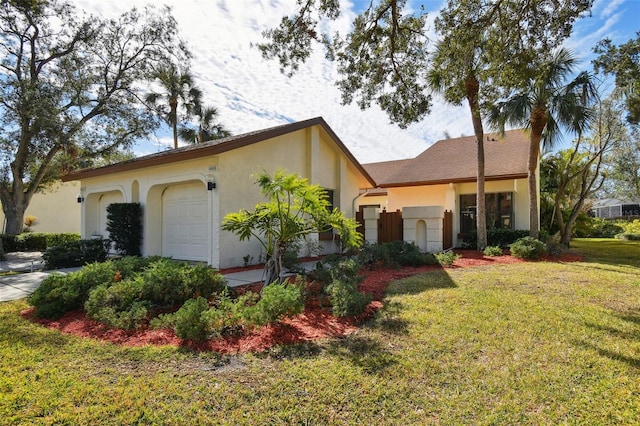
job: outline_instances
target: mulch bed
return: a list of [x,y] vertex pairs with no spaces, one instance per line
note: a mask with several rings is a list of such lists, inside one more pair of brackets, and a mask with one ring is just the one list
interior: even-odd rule
[[[376,311],[382,307],[382,301],[388,282],[425,272],[442,269],[439,265],[422,267],[405,267],[398,269],[385,269],[377,268],[363,271],[364,280],[360,285],[360,290],[371,294],[373,300],[362,315],[353,317],[337,318],[332,315],[330,308],[319,306],[307,306],[302,314],[294,318],[288,318],[277,324],[272,324],[258,329],[245,331],[242,335],[226,337],[201,343],[184,341],[177,337],[171,329],[152,330],[147,328],[131,331],[112,329],[87,317],[84,311],[69,312],[58,320],[44,320],[32,318],[33,307],[22,312],[23,317],[65,334],[70,334],[128,346],[165,345],[181,346],[203,351],[215,351],[221,353],[262,352],[276,345],[283,345],[326,338],[345,336],[355,331],[362,322],[373,317]],[[462,257],[456,260],[451,269],[523,262],[523,260],[507,255],[492,257],[487,257],[475,250],[456,250]],[[546,258],[541,260],[565,262],[582,261],[583,257],[570,253],[566,253],[560,256]]]

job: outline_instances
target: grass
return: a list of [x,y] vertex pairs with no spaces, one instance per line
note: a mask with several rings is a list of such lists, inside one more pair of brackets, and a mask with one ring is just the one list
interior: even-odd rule
[[23,320],[18,313],[27,306],[24,300],[0,305],[0,424],[458,424],[635,424],[640,415],[640,242],[609,240],[583,240],[574,242],[575,250],[587,255],[587,261],[567,264],[538,262],[467,269],[446,269],[391,283],[383,312],[359,331],[346,338],[275,348],[264,354],[229,356],[193,352],[171,347],[128,348],[62,335]]

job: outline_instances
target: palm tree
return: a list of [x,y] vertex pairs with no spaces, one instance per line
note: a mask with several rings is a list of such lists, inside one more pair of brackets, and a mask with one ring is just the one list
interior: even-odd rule
[[[162,88],[162,93],[151,93],[147,95],[146,101],[155,106],[168,124],[173,128],[174,149],[178,147],[178,111],[179,103],[181,100],[188,116],[192,113],[192,110],[200,105],[201,92],[194,84],[192,76],[188,70],[180,70],[174,64],[167,68],[159,69],[153,74],[153,78],[159,82]],[[169,108],[168,111],[164,108],[167,104]]]
[[592,114],[587,102],[597,94],[589,72],[582,72],[567,84],[567,79],[572,73],[577,61],[571,52],[563,48],[531,66],[538,70],[529,80],[528,87],[504,101],[498,103],[490,112],[489,121],[503,133],[506,125],[528,128],[530,135],[530,147],[528,159],[528,185],[530,209],[530,235],[536,239],[539,235],[538,189],[536,175],[541,148],[551,149],[561,136],[561,126],[572,132],[582,132],[588,124]]
[[178,129],[178,135],[182,140],[192,144],[198,144],[210,140],[223,138],[231,135],[231,132],[224,128],[222,124],[214,122],[218,114],[218,110],[214,107],[204,107],[200,105],[195,105],[192,111],[194,115],[198,118],[198,128],[196,129],[184,126]]

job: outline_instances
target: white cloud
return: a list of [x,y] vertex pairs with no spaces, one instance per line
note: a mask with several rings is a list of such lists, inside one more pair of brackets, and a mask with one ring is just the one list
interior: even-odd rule
[[[432,114],[423,121],[403,130],[390,123],[386,114],[375,106],[363,112],[355,105],[342,106],[340,93],[333,83],[338,77],[335,65],[324,58],[324,52],[319,48],[291,79],[280,73],[278,62],[264,60],[257,49],[250,44],[262,42],[262,31],[276,26],[282,16],[295,10],[295,0],[168,0],[179,26],[181,34],[194,54],[192,70],[205,94],[205,100],[218,108],[221,123],[236,134],[322,115],[359,161],[366,162],[413,157],[421,152],[447,132],[454,136],[472,133],[468,110],[439,103],[434,105]],[[141,0],[94,2],[90,0],[74,0],[78,6],[90,12],[108,17],[124,12],[133,6],[143,7],[146,2]],[[330,24],[332,32],[346,33],[355,14],[345,9],[344,17]],[[171,140],[160,135],[154,144],[144,144],[135,151],[148,153],[163,149],[157,143],[171,145]],[[343,8],[349,5],[344,1]]]

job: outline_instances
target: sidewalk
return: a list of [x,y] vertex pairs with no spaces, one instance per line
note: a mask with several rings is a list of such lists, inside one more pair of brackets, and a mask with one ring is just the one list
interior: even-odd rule
[[[26,297],[38,288],[42,281],[49,275],[53,273],[64,274],[78,270],[82,268],[72,268],[47,271],[39,271],[43,268],[41,253],[33,253],[8,253],[6,261],[0,261],[0,272],[16,271],[21,273],[13,275],[0,276],[0,302],[10,301]],[[231,288],[254,283],[262,281],[263,275],[263,269],[255,269],[225,274],[224,276],[227,281],[227,285]],[[316,261],[300,263],[299,265],[307,271],[315,269]],[[294,273],[284,275],[295,275]]]

